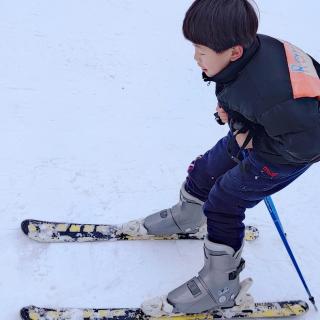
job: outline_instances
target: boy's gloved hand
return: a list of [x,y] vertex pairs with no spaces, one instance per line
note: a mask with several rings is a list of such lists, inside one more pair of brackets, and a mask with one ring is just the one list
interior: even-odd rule
[[216,108],[217,114],[216,118],[220,118],[218,119],[220,120],[222,124],[228,123],[228,114],[223,110],[225,109],[221,108],[218,104]]

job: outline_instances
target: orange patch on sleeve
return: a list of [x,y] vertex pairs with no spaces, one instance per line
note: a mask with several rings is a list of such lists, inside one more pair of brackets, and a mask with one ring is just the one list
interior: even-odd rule
[[316,70],[310,57],[303,51],[297,47],[288,42],[283,42],[286,54],[287,59],[294,98],[311,97],[318,98],[316,99],[320,100],[320,80]]

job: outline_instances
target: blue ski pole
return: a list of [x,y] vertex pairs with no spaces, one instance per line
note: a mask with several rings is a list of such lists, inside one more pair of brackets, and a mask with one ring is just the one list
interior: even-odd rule
[[284,230],[284,229],[280,220],[280,218],[274,205],[273,201],[270,196],[264,199],[266,205],[272,217],[275,224],[278,223],[280,228],[281,228],[281,231],[286,237],[287,235]]
[[288,242],[285,234],[278,214],[272,199],[270,196],[269,196],[264,199],[266,205],[268,209],[279,234],[282,240],[294,266],[302,282],[305,289],[308,294],[310,302],[314,305],[315,310],[318,311],[317,307],[316,306],[314,297],[312,296],[300,269],[292,251]]

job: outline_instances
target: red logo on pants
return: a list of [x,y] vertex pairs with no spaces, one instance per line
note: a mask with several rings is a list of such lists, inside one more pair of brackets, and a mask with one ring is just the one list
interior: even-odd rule
[[269,176],[274,177],[275,177],[279,174],[274,172],[269,168],[270,167],[265,166],[264,166],[262,170],[264,172]]

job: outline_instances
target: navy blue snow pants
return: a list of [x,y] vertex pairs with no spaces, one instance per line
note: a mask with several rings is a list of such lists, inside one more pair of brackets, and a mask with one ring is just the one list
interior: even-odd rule
[[[246,208],[251,208],[258,204],[263,198],[272,194],[282,189],[288,185],[308,169],[310,165],[297,166],[277,164],[270,163],[258,158],[253,149],[245,151],[246,157],[241,159],[242,165],[237,163],[232,160],[227,150],[228,142],[233,138],[230,133],[226,137],[222,138],[213,148],[192,162],[189,168],[186,184],[186,191],[205,202],[203,208],[204,213],[207,218],[208,237],[210,241],[230,246],[236,251],[241,247],[244,236],[245,228],[243,223]],[[233,141],[231,153],[234,155],[238,154],[239,148]]]

